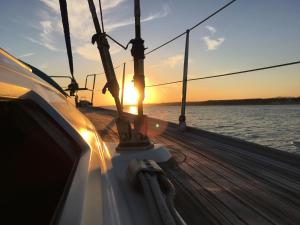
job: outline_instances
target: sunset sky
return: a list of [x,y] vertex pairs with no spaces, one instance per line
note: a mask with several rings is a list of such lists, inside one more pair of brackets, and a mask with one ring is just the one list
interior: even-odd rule
[[[236,2],[190,33],[190,45],[189,78],[236,71],[300,60],[300,0],[237,0]],[[17,57],[39,68],[50,75],[68,75],[69,71],[61,22],[58,0],[1,0],[0,15],[0,47]],[[197,101],[213,99],[225,99],[258,98],[286,96],[300,96],[300,65],[287,67],[237,76],[198,81],[188,83],[188,101]],[[224,0],[141,0],[142,12],[142,36],[145,41],[145,45],[150,50],[192,26],[228,2]],[[96,46],[92,46],[90,42],[91,37],[94,33],[94,28],[86,0],[68,0],[68,6],[74,62],[75,77],[83,87],[86,74],[103,72],[102,64]],[[145,64],[146,84],[152,84],[182,79],[183,61],[185,38],[183,37],[146,57]],[[134,38],[133,0],[103,0],[104,22],[107,33],[125,45],[130,39]],[[181,83],[165,86],[146,89],[146,103],[181,101]],[[113,103],[110,94],[102,95],[100,91],[105,83],[104,76],[97,77],[95,105],[109,105]],[[130,50],[124,51],[111,42],[111,52],[114,65],[117,66],[131,58]],[[127,63],[126,76],[126,86],[129,90],[132,83],[133,67],[132,63]],[[122,68],[118,68],[116,72],[121,86]],[[82,92],[80,98],[89,98],[89,93]],[[128,94],[125,102],[130,103]],[[67,82],[61,82],[64,87]],[[94,3],[98,6],[98,0]]]

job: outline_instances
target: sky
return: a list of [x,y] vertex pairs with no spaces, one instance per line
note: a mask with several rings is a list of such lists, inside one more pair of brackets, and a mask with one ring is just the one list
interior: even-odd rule
[[[290,62],[300,60],[300,0],[237,0],[236,2],[194,30],[190,32],[189,66],[188,78],[198,77]],[[58,0],[1,0],[0,15],[0,47],[17,57],[29,63],[50,75],[69,75],[69,70],[61,21]],[[236,76],[188,82],[187,101],[199,101],[215,99],[231,99],[254,98],[285,97],[300,96],[300,65],[286,67]],[[142,36],[145,41],[145,46],[150,50],[173,37],[181,33],[230,1],[220,0],[141,0],[142,30]],[[68,6],[75,75],[82,88],[86,74],[101,73],[103,69],[97,48],[91,44],[90,40],[95,31],[86,0],[68,0]],[[183,79],[182,78],[185,38],[184,36],[174,42],[147,56],[145,60],[145,67],[146,85]],[[133,0],[102,0],[104,12],[105,31],[124,45],[134,37]],[[175,102],[181,100],[181,83],[165,86],[146,89],[145,103]],[[96,81],[95,105],[113,105],[113,100],[110,94],[102,95],[101,90],[105,83],[105,76],[99,75]],[[117,66],[131,59],[130,50],[125,51],[110,41],[110,49],[114,65]],[[127,62],[126,67],[125,96],[125,103],[131,103],[132,93],[133,62]],[[80,99],[90,99],[90,92],[80,92]],[[119,81],[121,85],[122,67],[115,70]],[[67,86],[67,80],[56,80],[63,86]],[[98,9],[98,1],[94,2]],[[91,87],[91,79],[88,86]]]

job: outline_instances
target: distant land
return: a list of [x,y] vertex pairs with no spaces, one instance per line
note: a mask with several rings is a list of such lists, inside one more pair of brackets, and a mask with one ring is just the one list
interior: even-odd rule
[[[279,97],[275,98],[264,98],[246,99],[242,99],[222,100],[217,100],[199,101],[187,102],[187,105],[192,106],[201,106],[222,105],[275,105],[296,104],[300,104],[300,97]],[[146,105],[169,106],[176,106],[181,105],[181,102],[173,102],[169,103],[165,103],[145,104]]]

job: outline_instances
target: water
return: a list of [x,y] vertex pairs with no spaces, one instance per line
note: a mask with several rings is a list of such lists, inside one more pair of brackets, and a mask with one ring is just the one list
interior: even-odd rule
[[[272,147],[281,150],[291,152],[299,152],[292,142],[300,139],[300,105],[252,105],[250,106],[187,106],[186,111],[187,125],[221,134],[239,138],[245,140],[263,145]],[[178,123],[178,117],[180,113],[180,106],[145,106],[145,112],[148,116],[176,123]],[[136,113],[136,109],[131,107],[126,109],[132,113]]]

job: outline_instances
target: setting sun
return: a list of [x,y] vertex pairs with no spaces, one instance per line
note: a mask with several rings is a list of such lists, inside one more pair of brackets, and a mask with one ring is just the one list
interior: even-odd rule
[[128,83],[127,83],[124,88],[124,104],[128,105],[132,105],[137,104],[138,98],[138,93],[132,82]]

